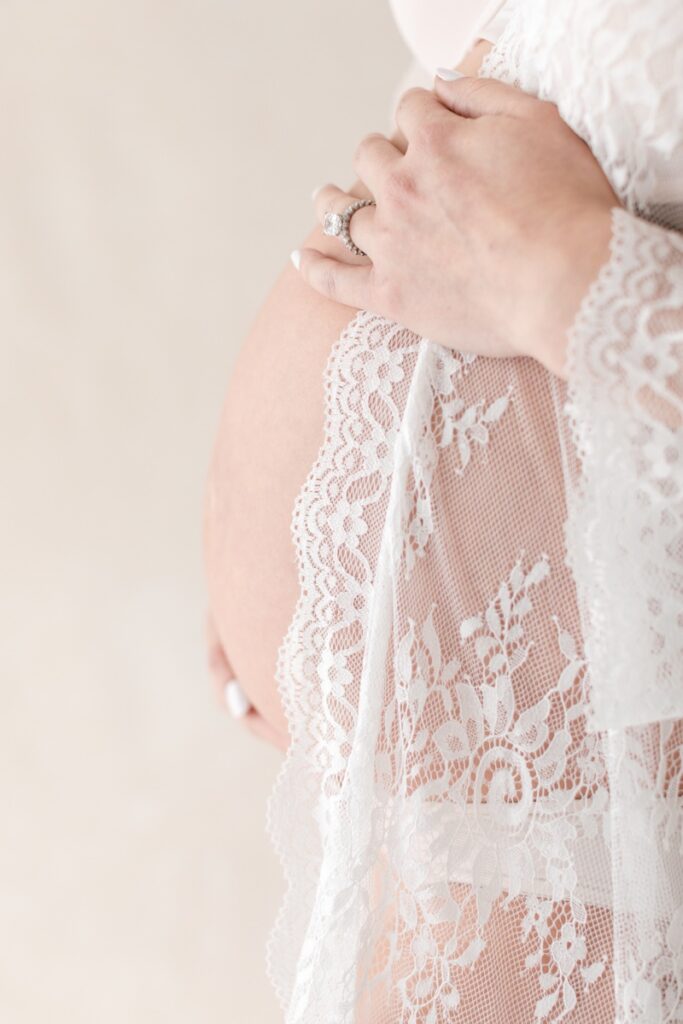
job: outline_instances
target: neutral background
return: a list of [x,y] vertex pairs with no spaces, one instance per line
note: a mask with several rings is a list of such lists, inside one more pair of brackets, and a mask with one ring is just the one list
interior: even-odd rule
[[265,831],[265,803],[281,757],[215,708],[205,665],[201,509],[209,453],[229,372],[247,326],[284,262],[311,227],[310,190],[326,180],[353,181],[350,156],[362,133],[389,130],[389,99],[409,59],[382,0],[236,2],[232,0],[64,0],[58,4],[5,0],[0,7],[0,439],[1,450],[0,617],[2,634],[0,736],[0,1015],[1,1024],[213,1024],[220,1021],[274,1024],[281,1018],[264,970],[264,946],[284,885]]

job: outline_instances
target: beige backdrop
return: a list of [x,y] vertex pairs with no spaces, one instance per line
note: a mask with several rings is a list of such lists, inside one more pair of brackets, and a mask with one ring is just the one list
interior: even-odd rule
[[274,1024],[281,1018],[264,973],[264,943],[282,892],[280,869],[265,834],[265,802],[281,757],[215,709],[205,666],[200,506],[212,437],[230,368],[249,321],[279,270],[310,228],[310,189],[327,180],[352,181],[350,155],[357,139],[371,129],[388,130],[389,99],[408,57],[382,0],[243,2],[232,0],[3,0],[0,10],[0,331],[4,368],[0,377],[2,705],[0,716],[0,1021],[4,1024]]

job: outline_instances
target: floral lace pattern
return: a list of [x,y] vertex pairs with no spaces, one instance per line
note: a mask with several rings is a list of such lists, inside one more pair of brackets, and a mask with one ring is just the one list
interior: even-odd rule
[[[280,651],[279,676],[294,738],[270,800],[268,827],[289,875],[289,889],[269,940],[268,969],[289,1021],[357,1020],[364,1002],[403,1021],[448,1020],[470,1011],[472,970],[488,958],[491,938],[502,927],[512,930],[520,949],[518,999],[540,1019],[555,1020],[568,1013],[604,975],[609,954],[601,927],[598,943],[587,932],[589,922],[603,914],[610,898],[604,837],[607,792],[601,746],[584,730],[589,678],[577,641],[548,608],[527,640],[525,625],[535,617],[533,591],[548,587],[551,559],[546,553],[527,565],[522,554],[478,614],[464,608],[453,629],[440,629],[434,595],[442,593],[441,612],[451,613],[450,589],[434,587],[434,560],[439,560],[440,517],[422,516],[430,528],[413,544],[416,481],[432,502],[441,482],[463,488],[474,472],[482,484],[491,481],[484,454],[518,402],[512,364],[492,401],[481,401],[475,358],[448,351],[368,313],[359,313],[331,352],[326,375],[326,443],[294,507],[293,532],[298,544],[302,589],[296,614]],[[533,699],[536,643],[541,649],[547,682]],[[377,950],[388,942],[398,954],[378,966]],[[559,595],[567,588],[558,564]]]
[[671,166],[683,171],[683,142],[679,131],[683,115],[683,96],[681,92],[681,12],[679,0],[596,0],[557,0],[551,6],[548,0],[508,0],[504,10],[507,21],[500,39],[484,61],[479,74],[515,84],[526,91],[556,103],[565,122],[590,145],[617,194],[631,211],[649,215],[675,186]]
[[[289,886],[267,946],[267,968],[288,1024],[522,1024],[565,1020],[580,1024],[665,1024],[683,1020],[683,574],[681,570],[683,246],[674,229],[683,208],[683,191],[668,169],[683,152],[683,11],[676,0],[511,0],[505,29],[482,71],[555,101],[569,124],[589,142],[626,207],[614,213],[612,256],[581,308],[569,339],[567,388],[531,360],[489,360],[446,349],[368,312],[359,312],[337,340],[325,370],[325,441],[295,504],[291,529],[299,567],[300,599],[278,655],[276,676],[292,740],[268,804],[267,826]],[[663,209],[673,214],[666,229],[635,216],[660,217]]]
[[444,349],[439,358],[430,364],[429,389],[426,393],[430,404],[424,411],[422,427],[417,441],[413,468],[413,485],[403,493],[411,500],[400,530],[405,543],[406,574],[408,578],[416,561],[423,554],[426,543],[434,528],[431,505],[430,486],[440,449],[455,444],[459,462],[453,470],[460,475],[464,473],[471,459],[473,446],[488,444],[490,427],[501,418],[508,407],[510,390],[487,404],[482,397],[469,406],[453,389],[453,374],[474,361],[473,354],[456,354]]
[[[683,299],[683,238],[615,209],[610,259],[585,298],[574,325],[568,350],[570,386],[565,407],[584,471],[570,507],[569,529],[575,532],[576,576],[594,582],[584,597],[587,615],[596,625],[591,659],[601,679],[592,700],[596,728],[616,728],[683,716],[683,690],[677,669],[683,662],[683,548]],[[631,600],[615,606],[611,596],[616,592],[630,593]],[[602,568],[599,574],[588,572],[588,563]],[[650,684],[644,691],[641,678],[650,675]],[[605,465],[619,469],[605,477]]]
[[[584,930],[588,915],[582,898],[609,900],[609,888],[595,871],[594,888],[579,887],[576,869],[578,844],[587,842],[604,859],[607,853],[599,830],[607,804],[606,774],[599,747],[576,726],[583,719],[586,703],[586,666],[571,635],[553,617],[564,665],[555,684],[533,706],[518,708],[513,680],[526,661],[531,645],[524,640],[523,620],[531,609],[531,592],[551,572],[546,555],[524,572],[519,559],[483,614],[467,618],[460,624],[461,643],[475,647],[479,679],[463,675],[458,657],[444,663],[431,611],[418,630],[412,619],[396,650],[396,696],[384,712],[384,748],[374,761],[382,791],[403,795],[393,806],[389,834],[410,822],[410,832],[428,840],[419,874],[398,843],[398,856],[389,857],[393,875],[405,882],[415,875],[412,889],[401,891],[394,934],[406,926],[420,937],[409,982],[403,984],[405,1020],[410,1019],[411,1002],[419,996],[422,1012],[444,1020],[460,1003],[458,979],[462,969],[471,970],[486,948],[487,926],[494,908],[523,905],[524,915],[515,925],[526,971],[546,962],[546,971],[539,977],[535,1017],[558,1020],[576,1006],[576,985],[584,991],[605,971],[605,957],[589,962]],[[444,957],[449,964],[448,985],[435,969]],[[455,879],[469,886],[459,897],[450,890]],[[431,784],[416,781],[427,773]],[[563,724],[551,730],[550,719]]]
[[[422,412],[430,423],[437,408],[444,423],[447,411],[458,410],[458,423],[441,430],[433,452],[424,431],[412,464],[416,477],[427,483],[435,465],[435,451],[457,439],[462,470],[468,462],[471,440],[486,444],[489,423],[501,417],[505,406],[476,404],[464,410],[453,385],[474,362],[475,356],[448,352],[377,316],[360,311],[344,331],[331,353],[326,370],[326,444],[297,498],[291,525],[299,563],[301,592],[295,613],[279,652],[276,679],[291,729],[292,743],[269,801],[267,827],[287,875],[289,863],[305,849],[313,872],[319,865],[319,840],[309,812],[319,784],[324,796],[340,793],[348,766],[348,751],[358,720],[358,696],[349,697],[368,628],[377,558],[363,543],[373,516],[386,505],[402,417],[394,391],[412,377],[419,349],[432,355],[438,347],[438,358],[430,358],[431,399]],[[298,941],[304,947],[304,931],[314,910],[315,890],[304,873],[288,874],[289,888],[268,941],[268,972],[283,1007],[295,997],[288,987],[295,970],[289,958]],[[310,828],[294,855],[291,849],[291,815]],[[408,521],[425,514],[425,505],[405,510]],[[417,555],[406,539],[407,564]],[[417,543],[423,552],[427,536]],[[418,534],[409,528],[405,537]],[[297,977],[304,977],[300,963]]]
[[594,678],[589,728],[608,730],[606,748],[611,790],[615,952],[614,977],[622,1021],[677,1021],[683,1013],[683,966],[680,923],[683,917],[683,784],[681,764],[683,713],[683,548],[683,238],[615,208],[610,257],[582,304],[569,339],[567,418],[583,471],[568,493],[568,550],[582,605],[587,650]]

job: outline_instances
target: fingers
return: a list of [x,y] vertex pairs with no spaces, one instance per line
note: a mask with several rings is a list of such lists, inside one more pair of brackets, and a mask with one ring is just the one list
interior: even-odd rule
[[452,112],[463,117],[474,118],[486,115],[526,116],[532,106],[537,105],[541,102],[518,88],[489,78],[463,77],[453,81],[445,80],[438,76],[434,79],[434,93],[440,102]]
[[243,722],[251,733],[285,753],[288,745],[288,737],[284,736],[263,717],[251,703],[236,678],[235,673],[226,655],[216,629],[213,617],[209,610],[206,619],[206,635],[208,651],[208,663],[214,684],[217,699],[223,709],[227,708],[233,717]]
[[215,697],[220,706],[229,710],[233,717],[240,718],[245,716],[252,706],[237,679],[236,674],[226,655],[213,623],[209,622],[207,626],[207,634],[209,639],[208,654],[208,663],[214,685]]
[[403,154],[405,155],[407,148],[407,140],[402,132],[397,128],[389,138],[390,142]]
[[292,252],[291,257],[292,263],[309,285],[321,294],[339,303],[359,309],[367,309],[372,311],[372,280],[373,270],[372,265],[350,265],[325,256],[315,249],[305,248]]
[[[322,187],[314,193],[314,203],[316,216],[320,224],[324,226],[326,215],[331,214],[341,215],[347,207],[356,201],[359,197],[343,191],[333,184],[329,184]],[[366,206],[356,211],[351,218],[349,225],[349,234],[353,242],[364,252],[369,254],[372,247],[373,221],[376,207]],[[338,243],[344,248],[339,257],[352,265],[367,264],[370,256],[358,256],[344,246],[342,240]]]
[[225,707],[225,683],[236,676],[228,663],[223,650],[222,644],[218,635],[212,613],[209,609],[206,616],[205,625],[207,652],[207,663],[213,684],[215,697],[220,706]]
[[395,112],[396,125],[406,138],[409,145],[419,132],[423,132],[427,126],[446,121],[449,115],[444,110],[444,103],[437,98],[433,91],[420,88],[410,88],[399,99]]
[[226,655],[222,642],[219,637],[211,611],[209,610],[206,620],[207,660],[213,683],[217,701],[223,709],[227,708],[234,718],[244,718],[253,706],[239,683],[234,670]]
[[381,192],[382,184],[388,174],[400,161],[405,149],[401,150],[389,139],[380,133],[371,133],[363,138],[357,147],[354,157],[353,166],[359,177],[368,187],[373,195],[376,196]]
[[225,702],[232,716],[239,719],[244,718],[252,709],[251,703],[236,678],[225,682],[224,688]]
[[[342,215],[345,209],[359,199],[373,199],[386,176],[406,152],[408,142],[398,128],[389,139],[380,133],[372,133],[363,138],[357,148],[353,163],[358,173],[358,180],[353,184],[351,192],[345,191],[332,184],[322,186],[313,192],[316,219],[322,227],[328,214]],[[375,206],[367,206],[354,211],[349,224],[349,235],[356,246],[364,252],[366,256],[358,255],[344,245],[341,239],[337,259],[353,266],[366,265],[371,261],[374,232]]]

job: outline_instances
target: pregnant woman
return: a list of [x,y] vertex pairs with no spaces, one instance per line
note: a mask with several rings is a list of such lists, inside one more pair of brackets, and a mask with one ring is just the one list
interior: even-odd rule
[[[396,107],[396,134],[362,139],[354,157],[359,180],[347,191],[328,184],[315,198],[318,225],[278,281],[239,357],[227,396],[209,480],[205,536],[213,665],[221,685],[236,675],[251,706],[243,721],[287,752],[268,807],[268,826],[290,884],[268,945],[268,969],[288,1024],[504,1024],[566,1020],[588,1024],[683,1021],[683,236],[683,10],[679,0],[513,0],[474,11],[471,4],[401,0],[396,15],[425,67],[457,63],[463,78],[444,70],[424,88],[406,91]],[[325,235],[338,228],[346,210],[346,236]]]

